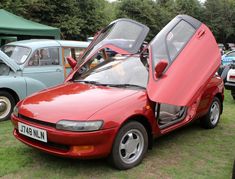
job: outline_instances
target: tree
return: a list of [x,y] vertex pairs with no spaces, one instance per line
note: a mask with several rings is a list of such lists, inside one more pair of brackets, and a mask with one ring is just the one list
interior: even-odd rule
[[56,0],[38,0],[34,2],[32,2],[27,4],[27,15],[26,15],[29,19],[45,24],[57,27],[61,29],[61,32],[62,38],[67,39],[79,39],[80,35],[81,27],[83,26],[84,22],[80,17],[80,10],[78,7],[77,1],[75,0],[63,0],[63,2]]
[[230,38],[234,43],[235,31],[234,33],[235,21],[235,4],[234,0],[222,0],[224,1],[218,0],[207,0],[204,5],[205,5],[205,22],[212,30],[217,39],[217,41],[225,43],[230,41]]
[[162,10],[159,5],[155,2],[151,0],[122,0],[119,2],[118,9],[117,18],[130,18],[142,23],[146,25],[150,28],[150,31],[147,40],[149,40],[153,38],[160,30],[162,27],[162,18],[163,20],[162,13],[161,15]]
[[1,0],[0,5],[0,9],[4,9],[15,14],[20,15],[24,14],[25,8],[25,4],[29,1],[25,0]]
[[80,16],[83,21],[84,21],[83,26],[81,26],[81,34],[83,39],[85,40],[90,36],[94,36],[97,31],[102,29],[105,26],[112,20],[113,16],[113,14],[112,9],[108,9],[107,4],[107,3],[109,3],[104,0],[77,0],[79,9],[80,9]]
[[202,7],[198,0],[175,0],[175,13],[178,14],[186,14],[191,16],[199,20],[201,20],[203,16],[202,15],[202,11],[203,13]]

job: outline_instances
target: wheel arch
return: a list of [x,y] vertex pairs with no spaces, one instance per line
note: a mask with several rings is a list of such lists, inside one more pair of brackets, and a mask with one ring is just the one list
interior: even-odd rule
[[220,113],[222,114],[223,110],[223,97],[221,93],[218,93],[214,96],[217,97],[220,101],[221,105],[221,109]]
[[153,144],[153,140],[152,129],[151,125],[147,118],[147,117],[138,114],[138,115],[131,116],[125,120],[122,124],[119,129],[120,129],[126,124],[132,121],[135,121],[141,123],[145,128],[148,135],[148,148],[151,149],[152,149]]
[[0,88],[0,91],[4,91],[9,93],[10,94],[11,94],[14,99],[16,104],[18,103],[20,99],[17,93],[13,90],[9,88]]

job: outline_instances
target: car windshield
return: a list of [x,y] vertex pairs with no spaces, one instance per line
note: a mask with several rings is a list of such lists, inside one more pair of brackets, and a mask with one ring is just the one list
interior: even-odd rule
[[137,87],[146,88],[148,79],[148,75],[147,60],[141,60],[139,56],[124,56],[120,57],[114,57],[110,59],[104,61],[95,66],[91,64],[95,63],[93,61],[82,66],[75,76],[74,77],[74,81],[88,83],[90,83],[98,85],[104,85],[116,87]]
[[31,50],[30,48],[19,46],[5,45],[7,46],[3,46],[1,49],[7,56],[14,60],[18,64],[23,64],[25,62],[29,55]]

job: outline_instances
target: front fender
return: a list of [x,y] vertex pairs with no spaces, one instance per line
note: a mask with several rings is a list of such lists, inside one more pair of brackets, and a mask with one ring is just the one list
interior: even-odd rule
[[27,92],[27,96],[32,94],[33,93],[38,92],[36,91],[40,91],[44,89],[49,88],[47,86],[40,81],[37,80],[32,78],[26,77],[24,77],[26,84]]
[[22,99],[26,97],[27,95],[27,89],[26,85],[27,86],[25,81],[24,78],[15,76],[0,76],[0,89],[11,89],[13,91],[18,95],[19,99]]
[[134,118],[139,117],[145,118],[151,127],[152,133],[154,135],[158,133],[159,135],[159,129],[157,126],[155,117],[146,94],[146,91],[140,91],[136,93],[120,100],[112,104],[107,106],[100,110],[96,112],[91,116],[90,116],[89,120],[96,120],[100,119],[105,121],[104,122],[103,129],[107,129],[112,128],[119,127],[119,128],[127,121]]
[[10,89],[15,92],[18,96],[20,100],[25,98],[27,96],[32,94],[33,93],[47,88],[46,85],[39,81],[31,78],[18,76],[0,76],[0,89],[6,88],[4,89]]

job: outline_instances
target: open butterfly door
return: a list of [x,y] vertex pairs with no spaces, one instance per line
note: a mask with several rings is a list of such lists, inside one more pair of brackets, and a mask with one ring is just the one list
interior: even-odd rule
[[[152,41],[149,46],[150,58],[149,82],[147,88],[147,92],[151,100],[159,103],[163,103],[178,106],[187,106],[189,107],[196,102],[198,98],[200,98],[205,87],[217,70],[220,64],[221,57],[215,38],[207,26],[192,17],[185,15],[178,15],[163,28]],[[156,67],[158,63],[162,63],[162,60],[168,62],[168,64],[160,76],[156,74]]]

